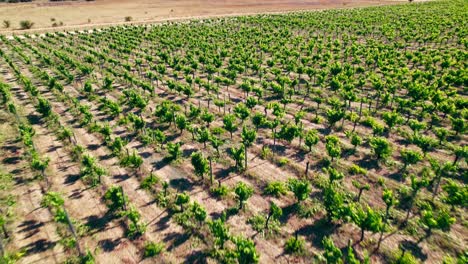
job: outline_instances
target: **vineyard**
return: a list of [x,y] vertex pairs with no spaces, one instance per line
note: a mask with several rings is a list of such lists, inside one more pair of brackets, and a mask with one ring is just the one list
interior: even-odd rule
[[468,263],[468,200],[467,93],[468,1],[448,0],[377,7],[208,19],[174,23],[116,26],[94,30],[0,37],[0,263],[363,263]]

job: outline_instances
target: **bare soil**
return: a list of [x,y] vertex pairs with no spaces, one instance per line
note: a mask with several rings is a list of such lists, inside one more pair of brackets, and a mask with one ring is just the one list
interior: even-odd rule
[[[34,22],[33,29],[28,32],[48,30],[59,30],[64,29],[69,30],[126,23],[147,23],[171,20],[212,17],[217,16],[228,16],[307,10],[316,10],[332,8],[344,8],[377,5],[386,5],[404,2],[407,0],[264,0],[260,1],[254,0],[181,0],[177,1],[167,0],[100,0],[89,2],[85,1],[49,2],[45,0],[40,0],[30,3],[6,4],[0,4],[0,18],[11,22],[10,28],[0,28],[0,33],[11,34],[22,34],[27,31],[19,30],[19,21],[28,20]],[[59,24],[63,22],[62,26],[53,27],[54,22]],[[126,22],[126,17],[131,17],[132,21]]]

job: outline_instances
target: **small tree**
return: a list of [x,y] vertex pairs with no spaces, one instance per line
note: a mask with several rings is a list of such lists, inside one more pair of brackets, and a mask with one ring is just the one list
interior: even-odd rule
[[207,128],[203,128],[198,131],[197,140],[198,142],[203,143],[204,147],[205,149],[206,147],[206,143],[210,141],[211,135],[211,133],[209,129]]
[[207,223],[212,234],[215,238],[215,244],[222,249],[224,246],[225,242],[229,240],[230,236],[229,233],[229,229],[221,219],[218,219]]
[[182,155],[182,151],[180,148],[181,144],[180,142],[176,143],[173,143],[171,142],[167,144],[167,149],[169,156],[167,157],[171,160],[175,160],[179,159]]
[[384,121],[387,125],[388,130],[390,131],[395,125],[402,124],[404,120],[403,119],[399,113],[395,112],[385,112],[382,116],[382,117]]
[[403,187],[400,191],[400,201],[399,203],[405,207],[406,211],[406,216],[403,225],[406,225],[418,193],[423,187],[427,187],[429,183],[429,182],[424,176],[419,179],[415,177],[417,176],[412,175],[410,176],[411,180],[411,184],[409,189]]
[[245,157],[244,156],[245,154],[244,145],[242,145],[237,148],[233,147],[230,150],[231,157],[235,160],[236,163],[235,166],[237,170],[241,170],[243,167],[242,161],[243,161]]
[[182,132],[187,128],[188,124],[188,122],[185,116],[186,115],[177,115],[175,121],[177,128],[180,129],[180,133],[184,133]]
[[123,157],[120,161],[120,165],[138,170],[139,170],[141,166],[143,163],[143,158],[134,150],[132,154],[128,154]]
[[331,167],[325,168],[324,167],[324,171],[326,171],[328,173],[329,177],[329,182],[332,183],[335,181],[340,180],[344,178],[344,173],[343,173],[336,169],[330,166]]
[[306,199],[307,199],[310,194],[311,190],[311,186],[309,182],[306,180],[290,179],[289,178],[288,183],[289,190],[293,192],[296,198],[298,204]]
[[446,184],[442,186],[442,189],[448,194],[444,196],[443,201],[448,204],[452,206],[452,208],[455,206],[467,207],[468,205],[468,186],[459,184],[454,181],[450,179],[449,178]]
[[154,257],[159,255],[163,252],[165,245],[162,243],[158,243],[150,242],[146,244],[145,243],[144,255],[143,253],[144,258],[149,258]]
[[306,131],[304,142],[305,140],[305,145],[309,148],[309,152],[313,151],[312,150],[313,145],[314,146],[318,143],[320,138],[319,138],[317,130],[313,129]]
[[323,247],[324,247],[324,251],[323,256],[326,261],[326,263],[330,263],[339,264],[343,263],[342,259],[343,255],[340,249],[334,245],[334,243],[331,237],[324,237],[322,241]]
[[201,119],[205,122],[207,127],[209,127],[212,122],[214,121],[214,114],[211,113],[207,111],[204,111],[201,116]]
[[247,239],[242,237],[236,237],[232,240],[236,246],[235,255],[239,264],[251,264],[258,263],[259,259],[259,255],[256,250],[254,243],[251,239]]
[[455,166],[456,166],[460,159],[465,159],[465,161],[468,160],[468,145],[464,145],[466,146],[456,146],[453,152],[455,155],[455,156],[454,160],[452,164]]
[[381,214],[379,212],[375,211],[368,206],[365,211],[360,205],[355,205],[353,211],[352,218],[353,222],[361,228],[361,234],[360,241],[364,241],[365,230],[371,231],[374,233],[381,231],[382,227],[383,227]]
[[398,204],[398,200],[390,189],[384,189],[382,196],[383,201],[386,205],[385,215],[383,219],[383,225],[381,229],[380,237],[378,243],[377,249],[379,249],[382,241],[383,235],[384,232],[388,223],[388,219],[390,215],[390,212],[391,208]]
[[244,150],[245,152],[244,156],[245,160],[245,168],[246,170],[248,166],[247,161],[247,151],[248,147],[252,146],[252,145],[255,140],[257,136],[257,134],[255,130],[253,129],[247,129],[245,125],[242,130],[241,139],[242,137],[242,142],[244,146]]
[[358,193],[357,197],[357,201],[359,202],[363,192],[365,189],[366,191],[370,190],[370,185],[366,183],[367,184],[363,184],[356,180],[353,180],[352,182],[353,186],[359,190]]
[[328,153],[328,154],[331,158],[333,162],[334,158],[339,158],[341,155],[341,149],[340,145],[339,138],[333,135],[332,135],[325,137],[326,141],[326,149]]
[[191,158],[191,162],[194,168],[195,172],[195,174],[203,179],[205,174],[209,171],[209,166],[208,161],[203,155],[201,152],[195,152],[197,153],[193,153]]
[[455,166],[450,162],[441,163],[434,159],[430,158],[429,161],[432,169],[435,175],[434,179],[433,180],[433,197],[434,197],[438,194],[439,188],[441,182],[443,177],[445,177],[449,176],[454,172],[456,171],[457,167]]
[[385,159],[391,156],[392,152],[392,149],[390,144],[385,138],[381,137],[373,137],[369,142],[373,152],[376,156],[377,160]]
[[406,172],[408,165],[413,165],[417,163],[422,160],[423,156],[420,152],[411,150],[409,149],[402,149],[400,152],[401,157],[404,164],[404,166],[402,169],[403,172]]
[[123,192],[122,187],[118,186],[111,186],[106,192],[104,196],[104,200],[106,201],[106,204],[110,211],[115,211],[119,209],[124,210],[125,210],[126,202],[127,199]]
[[450,230],[452,224],[454,224],[456,220],[454,217],[450,216],[449,212],[445,210],[441,210],[434,212],[432,208],[433,207],[429,207],[423,210],[422,209],[420,221],[423,225],[427,227],[427,237],[428,237],[432,234],[432,230],[435,229],[439,229],[446,232]]
[[343,192],[335,187],[335,184],[328,184],[325,187],[323,191],[323,201],[325,209],[327,213],[327,219],[329,222],[340,219],[343,215],[343,211],[345,202],[345,196]]
[[301,255],[304,254],[305,250],[305,240],[296,236],[295,236],[288,239],[285,244],[285,249],[284,249],[286,253],[291,254]]
[[450,119],[452,126],[453,131],[455,131],[455,135],[464,134],[468,126],[466,120],[463,118],[454,118],[450,117]]
[[234,115],[228,114],[229,115],[225,115],[223,119],[224,129],[229,132],[230,132],[230,136],[232,140],[233,132],[235,132],[237,130],[237,126],[235,123],[236,118]]
[[243,182],[238,182],[235,188],[235,193],[239,202],[239,210],[243,209],[244,205],[248,199],[252,196],[254,191],[252,187],[248,185]]
[[270,207],[269,211],[265,224],[265,229],[268,229],[269,227],[269,223],[271,219],[276,220],[278,220],[282,215],[283,214],[282,209],[273,202],[270,202]]
[[176,197],[175,202],[176,205],[180,206],[180,211],[183,212],[183,206],[188,203],[189,203],[190,199],[190,197],[187,193],[183,192],[185,193],[178,193]]

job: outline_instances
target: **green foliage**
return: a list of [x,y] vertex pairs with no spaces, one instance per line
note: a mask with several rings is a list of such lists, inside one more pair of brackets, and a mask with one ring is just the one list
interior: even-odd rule
[[169,142],[167,145],[168,159],[173,160],[177,160],[182,156],[182,152],[181,147],[180,149],[181,143],[180,142],[176,143]]
[[305,241],[303,238],[291,237],[286,242],[284,248],[285,252],[289,254],[300,255],[304,254],[305,252]]
[[290,144],[297,136],[298,138],[300,130],[299,127],[293,124],[286,124],[282,126],[279,132],[277,134],[277,138],[285,140]]
[[387,112],[383,113],[382,117],[386,124],[390,131],[395,125],[403,124],[403,119],[399,113],[395,112]]
[[212,194],[216,197],[218,197],[222,198],[227,196],[229,192],[229,191],[228,187],[222,184],[220,186],[212,187],[210,190]]
[[160,255],[163,251],[165,247],[166,246],[162,243],[149,242],[145,244],[144,252],[143,256],[145,257],[143,258],[149,258],[154,257]]
[[232,133],[236,131],[237,130],[237,126],[235,122],[236,119],[234,115],[232,115],[228,114],[230,115],[225,115],[223,119],[224,129],[229,132],[230,132],[232,139]]
[[386,159],[391,156],[392,152],[392,149],[390,144],[385,138],[379,137],[375,137],[371,138],[369,143],[371,147],[373,152],[376,156],[377,160]]
[[250,186],[241,181],[237,183],[235,188],[234,191],[236,195],[239,202],[239,209],[242,209],[247,200],[253,195],[254,189]]
[[415,151],[408,149],[402,149],[400,152],[401,157],[404,164],[404,166],[403,170],[406,170],[406,168],[408,165],[412,165],[417,163],[423,159],[423,155],[417,151]]
[[42,160],[36,152],[32,152],[32,155],[30,163],[31,168],[37,171],[39,171],[43,172],[47,168],[50,161],[50,159],[48,158],[42,158]]
[[333,263],[338,264],[343,263],[342,258],[343,255],[340,249],[334,245],[334,243],[331,237],[324,237],[322,241],[323,247],[324,247],[324,251],[323,256],[326,261],[326,263]]
[[230,239],[229,228],[221,219],[218,219],[213,221],[208,222],[208,225],[210,229],[211,233],[215,238],[215,244],[220,248],[224,248],[224,243]]
[[242,162],[245,158],[245,149],[244,145],[242,145],[237,148],[233,147],[230,150],[230,156],[235,160],[236,164],[237,165],[235,165],[238,170],[241,170],[243,167],[244,166]]
[[142,235],[146,232],[146,227],[147,227],[146,223],[143,222],[139,220],[141,220],[141,216],[140,214],[135,207],[131,206],[128,210],[121,213],[122,216],[126,216],[128,218],[129,222],[127,228],[127,234],[126,232],[127,237],[131,238],[132,239],[138,237]]
[[110,211],[115,211],[119,209],[119,210],[124,208],[127,199],[128,199],[124,194],[121,187],[117,186],[111,186],[106,192],[104,196],[104,200],[106,201],[106,204]]
[[415,135],[411,138],[411,142],[419,147],[422,151],[424,155],[425,156],[427,152],[428,152],[434,149],[438,142],[431,137],[422,135]]
[[189,203],[190,199],[190,196],[186,193],[179,193],[176,195],[175,204],[179,206],[180,206],[180,210],[183,211],[183,207],[184,205]]
[[278,197],[280,197],[287,194],[287,189],[286,185],[282,182],[278,181],[271,181],[265,186],[264,191],[263,189],[264,194],[273,196]]
[[308,130],[305,135],[304,141],[306,146],[309,148],[309,152],[313,151],[312,150],[312,147],[318,143],[319,141],[318,131],[313,129],[312,130]]
[[340,180],[344,178],[344,173],[343,173],[336,169],[330,166],[330,167],[322,169],[327,172],[329,176],[329,182],[332,183],[335,181]]
[[380,212],[374,210],[368,206],[365,211],[360,205],[356,205],[352,207],[352,213],[351,217],[354,223],[361,228],[361,242],[364,238],[364,231],[370,231],[374,233],[381,231],[383,227],[382,217]]
[[288,186],[289,190],[293,192],[295,196],[298,203],[308,198],[312,190],[310,184],[307,180],[289,179],[288,182]]
[[[250,115],[250,109],[243,103],[238,103],[234,108],[233,110],[237,117],[242,120],[243,123]],[[228,128],[227,130],[229,131]]]
[[241,135],[242,141],[245,147],[250,147],[257,137],[257,134],[255,130],[251,129],[249,129],[245,126],[244,125],[242,131]]
[[150,173],[150,175],[144,179],[142,181],[140,185],[142,189],[150,190],[152,187],[160,181],[160,178],[152,173]]
[[64,200],[60,194],[55,192],[47,192],[46,195],[45,193],[41,202],[41,207],[58,208],[63,206],[64,204]]
[[51,116],[52,112],[52,108],[48,100],[44,98],[40,97],[38,99],[38,103],[36,107],[37,111],[45,118]]
[[233,238],[234,245],[236,245],[236,249],[234,253],[237,260],[239,264],[249,264],[258,263],[259,259],[259,255],[256,250],[254,243],[251,239],[247,239],[242,237],[237,237]]
[[449,231],[451,227],[451,225],[455,223],[456,219],[450,215],[448,211],[443,209],[438,211],[434,212],[431,207],[430,207],[421,211],[421,215],[420,222],[429,229],[429,233],[432,229],[439,229],[443,231]]
[[344,214],[345,202],[345,197],[344,193],[340,190],[333,184],[327,184],[323,190],[323,199],[324,207],[327,213],[327,217],[329,221],[336,220],[340,219]]
[[389,261],[389,263],[394,264],[418,264],[419,262],[416,258],[416,257],[411,254],[411,253],[407,251],[395,250],[391,255]]
[[341,155],[341,150],[339,138],[333,135],[328,135],[330,136],[326,136],[326,148],[328,155],[332,158],[332,162],[334,158],[339,158]]
[[208,173],[209,169],[209,166],[208,161],[203,155],[201,152],[196,152],[192,154],[191,159],[192,166],[194,167],[195,173],[198,176],[202,178],[203,178],[206,173]]
[[459,184],[453,180],[449,179],[446,184],[442,186],[442,188],[447,194],[444,196],[443,201],[448,204],[454,206],[468,207],[468,186],[466,185]]
[[363,168],[356,164],[353,164],[348,170],[348,172],[352,175],[367,175],[367,170],[364,168]]
[[86,154],[84,154],[81,158],[81,175],[84,180],[89,182],[93,186],[94,186],[101,182],[101,177],[105,175],[106,174],[106,170],[97,164],[95,158]]
[[177,115],[175,121],[177,127],[181,132],[182,133],[187,127],[189,122],[187,120],[185,116],[186,115]]

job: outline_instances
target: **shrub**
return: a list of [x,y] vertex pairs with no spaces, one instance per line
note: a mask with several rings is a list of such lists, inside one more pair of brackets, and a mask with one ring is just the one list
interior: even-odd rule
[[268,147],[263,147],[261,153],[261,155],[260,155],[262,159],[266,159],[271,156],[271,152],[272,153],[270,148]]
[[160,181],[159,177],[158,176],[151,173],[150,176],[149,176],[142,181],[140,187],[143,189],[150,190],[152,187],[153,186]]
[[285,252],[289,254],[301,255],[302,254],[305,252],[305,240],[302,238],[293,237],[289,239],[288,239],[285,244]]
[[125,22],[129,22],[133,20],[134,19],[130,16],[126,16],[125,18]]
[[29,20],[22,20],[24,21],[20,21],[20,29],[23,30],[31,29],[33,26],[34,24],[35,23]]
[[273,181],[269,183],[268,184],[264,189],[264,194],[269,195],[276,196],[274,197],[279,197],[286,194],[287,193],[287,189],[285,184],[282,182],[277,181]]
[[396,264],[414,264],[419,263],[415,257],[409,252],[408,251],[402,252],[401,250],[397,250],[390,255],[390,259],[389,263]]
[[258,232],[262,232],[265,227],[266,217],[260,214],[257,214],[257,215],[250,217],[247,221],[247,223],[251,224],[253,229]]
[[229,192],[229,189],[224,185],[220,185],[217,187],[212,187],[210,190],[212,194],[216,197],[222,198],[226,196]]
[[148,258],[153,257],[158,255],[162,252],[164,248],[164,244],[162,243],[158,243],[150,242],[145,245],[144,256],[144,258]]
[[278,164],[281,168],[282,167],[288,164],[289,162],[289,160],[287,158],[283,157],[281,157],[280,159],[279,157]]
[[367,174],[367,170],[359,166],[359,165],[354,164],[349,168],[348,172],[352,175],[365,175]]
[[11,22],[8,20],[3,20],[3,27],[5,28],[9,28],[11,26]]

